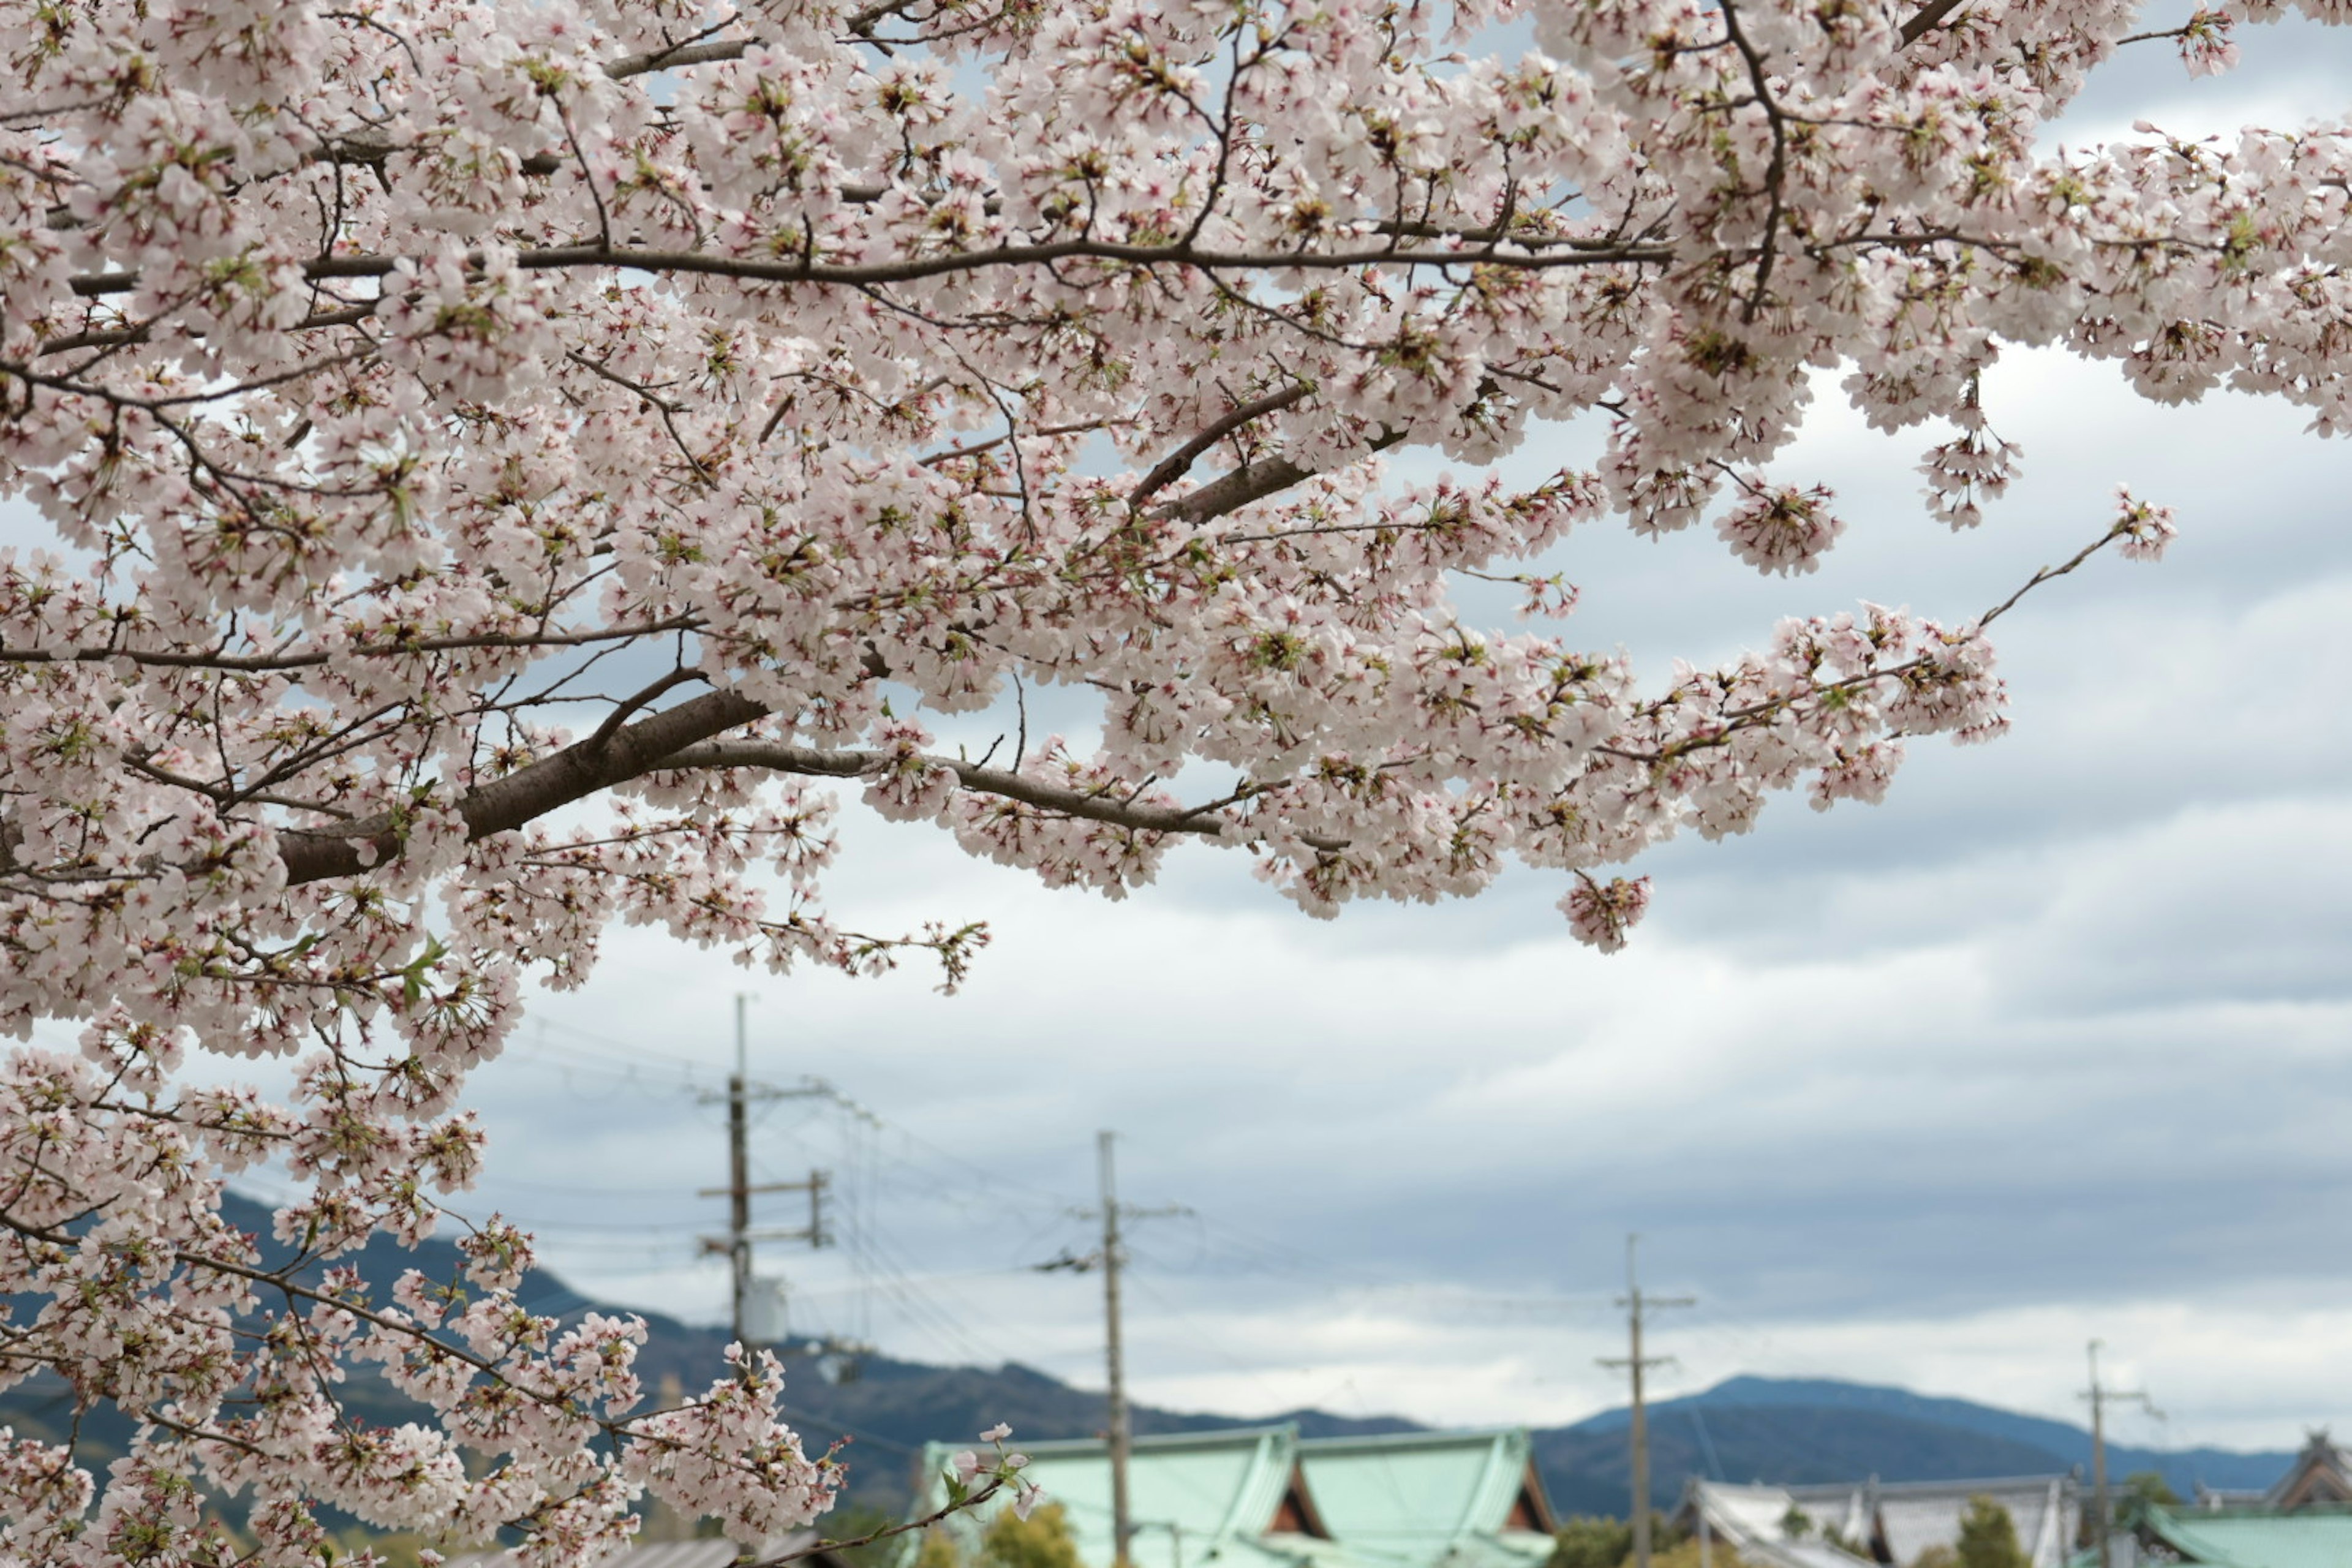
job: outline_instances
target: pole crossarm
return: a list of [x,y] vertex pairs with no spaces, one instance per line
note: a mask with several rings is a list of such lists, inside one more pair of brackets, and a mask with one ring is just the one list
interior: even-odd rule
[[[741,1190],[751,1194],[810,1191],[827,1186],[827,1179],[814,1172],[810,1179],[793,1182],[782,1182],[751,1184]],[[737,1189],[730,1187],[698,1189],[697,1195],[704,1197],[729,1196]]]

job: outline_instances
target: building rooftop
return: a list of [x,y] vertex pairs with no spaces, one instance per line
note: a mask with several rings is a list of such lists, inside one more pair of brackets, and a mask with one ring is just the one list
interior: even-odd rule
[[[1831,1552],[1844,1563],[1864,1561],[1821,1538],[1832,1534],[1873,1557],[1906,1567],[1932,1546],[1951,1547],[1958,1542],[1961,1519],[1973,1499],[1987,1496],[2008,1510],[2032,1568],[2063,1568],[2072,1556],[2082,1517],[2077,1486],[2070,1475],[1883,1484],[1874,1479],[1853,1483],[1741,1487],[1712,1482],[1694,1482],[1693,1500],[1704,1509],[1712,1527],[1737,1541],[1743,1554],[1788,1563],[1791,1552]],[[1809,1535],[1791,1537],[1782,1525],[1791,1507],[1801,1510],[1811,1522]],[[1810,1559],[1804,1568],[1824,1568]]]
[[[1299,1473],[1297,1429],[1285,1426],[1137,1437],[1128,1468],[1134,1568],[1199,1568],[1213,1563],[1238,1568],[1299,1568],[1335,1554]],[[1108,1444],[1091,1439],[1013,1445],[1030,1458],[1025,1476],[1045,1489],[1046,1501],[1063,1507],[1081,1563],[1091,1568],[1108,1568],[1114,1559]],[[925,1448],[918,1514],[932,1512],[945,1502],[940,1474],[964,1445],[931,1444]],[[1006,1501],[983,1506],[984,1519],[962,1514],[942,1526],[959,1544],[971,1548]]]
[[2346,1568],[2352,1563],[2352,1511],[2340,1507],[2313,1506],[2288,1514],[2264,1510],[2189,1511],[2158,1507],[2145,1510],[2145,1529],[2186,1562],[2221,1568]]
[[1531,1438],[1524,1427],[1310,1439],[1300,1444],[1300,1462],[1312,1502],[1330,1533],[1354,1559],[1415,1564],[1523,1563],[1538,1568],[1552,1552],[1555,1521],[1534,1464]]
[[[1295,1425],[1135,1438],[1128,1468],[1135,1568],[1541,1568],[1553,1550],[1553,1517],[1532,1461],[1532,1441],[1523,1428],[1300,1440]],[[1031,1460],[1025,1474],[1063,1509],[1085,1568],[1110,1568],[1113,1557],[1108,1444],[1092,1439],[1017,1446]],[[960,1446],[933,1444],[925,1450],[919,1514],[936,1510],[945,1499],[939,1478]],[[972,1547],[1003,1504],[993,1503],[981,1519],[961,1516],[943,1526],[960,1544]]]

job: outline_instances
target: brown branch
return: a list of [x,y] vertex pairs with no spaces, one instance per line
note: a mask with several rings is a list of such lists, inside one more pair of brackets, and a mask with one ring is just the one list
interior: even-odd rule
[[235,656],[220,653],[184,652],[97,646],[58,650],[0,647],[0,664],[92,663],[122,659],[141,667],[207,669],[238,673],[273,672],[319,667],[340,658],[386,658],[470,649],[572,647],[671,632],[698,630],[702,623],[695,617],[682,616],[638,626],[614,627],[593,632],[503,635],[488,634],[352,645],[341,648],[299,654]]
[[[730,691],[714,691],[692,699],[605,736],[592,737],[467,792],[455,804],[472,842],[517,828],[550,812],[656,768],[666,756],[765,716],[766,709]],[[355,874],[399,856],[404,831],[395,816],[386,812],[340,829],[295,831],[281,835],[280,845],[288,886]]]
[[[1033,266],[1083,259],[1193,268],[1206,271],[1350,269],[1368,266],[1457,267],[1474,263],[1538,271],[1574,266],[1671,262],[1675,252],[1664,245],[1625,245],[1565,254],[1375,247],[1316,254],[1297,251],[1217,251],[1188,244],[1159,245],[1119,242],[1087,237],[857,265],[822,264],[812,258],[785,261],[617,245],[585,244],[518,251],[514,264],[525,269],[607,268],[722,277],[750,281],[866,286],[920,280],[1000,267]],[[371,279],[391,275],[404,258],[381,253],[318,258],[304,265],[305,279]],[[137,270],[78,276],[69,281],[73,292],[86,299],[130,291],[141,283]]]
[[1964,0],[1931,0],[1905,22],[1899,33],[1900,45],[1906,47],[1937,27],[1962,4]]
[[708,679],[700,670],[678,668],[667,673],[617,705],[583,744],[593,749],[601,749],[612,740],[630,716],[676,687]]
[[[1144,805],[1109,791],[1076,788],[958,759],[926,754],[920,759],[926,765],[953,773],[963,789],[1015,801],[1042,810],[1139,831],[1222,838],[1234,825],[1213,814],[1249,798],[1257,792],[1247,786],[1220,800],[1197,806]],[[658,770],[754,767],[807,776],[857,778],[898,763],[899,752],[866,750],[819,751],[782,742],[711,741],[686,748],[657,764]],[[1347,847],[1348,840],[1308,834],[1303,840],[1317,850],[1330,852]]]
[[2128,523],[2119,522],[2060,565],[2043,567],[2000,604],[1984,612],[1977,620],[1979,627],[1988,626],[2007,613],[2030,593],[2048,582],[2074,572],[2104,548],[2128,531]]
[[[121,346],[147,342],[152,334],[152,322],[134,327],[119,329],[97,329],[56,339],[42,345],[35,357],[39,358],[82,349]],[[283,330],[289,331],[300,331],[362,322],[373,317],[377,306],[372,302],[337,310],[314,314]],[[190,333],[193,340],[203,341],[203,332]]]
[[817,1540],[799,1548],[754,1562],[738,1564],[736,1568],[778,1568],[818,1554],[853,1550],[895,1537],[928,1530],[958,1512],[975,1509],[993,1497],[1004,1483],[992,1479],[984,1489],[970,1495],[961,1502],[952,1501],[925,1517],[888,1524],[863,1536],[845,1541]]
[[[1221,837],[1226,824],[1183,807],[1135,805],[1115,795],[1054,784],[1036,778],[959,760],[926,754],[921,759],[927,765],[952,772],[963,788],[1012,800],[1044,810],[1142,831]],[[807,776],[856,777],[877,772],[894,763],[899,753],[871,750],[823,751],[783,743],[751,741],[710,741],[685,748],[656,764],[661,770],[755,767]]]
[[[1194,491],[1158,509],[1159,515],[1198,525],[1234,511],[1244,506],[1297,485],[1319,471],[1304,468],[1288,458],[1265,458],[1231,471]],[[1404,441],[1405,432],[1387,429],[1366,445],[1365,455],[1382,450]]]
[[746,38],[732,40],[686,44],[625,57],[606,62],[603,68],[607,78],[618,80],[654,71],[704,63],[723,62],[740,58],[747,50],[763,40]]
[[1265,415],[1291,406],[1307,395],[1309,388],[1303,383],[1233,409],[1152,468],[1129,496],[1129,505],[1139,508],[1150,496],[1188,472],[1192,463],[1225,437]]

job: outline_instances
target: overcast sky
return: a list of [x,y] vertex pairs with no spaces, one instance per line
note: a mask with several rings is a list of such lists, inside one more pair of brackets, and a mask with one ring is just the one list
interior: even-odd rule
[[[1654,911],[1625,953],[1600,957],[1567,938],[1554,879],[1522,874],[1480,902],[1304,919],[1254,881],[1240,855],[1176,853],[1160,884],[1114,905],[965,859],[941,834],[849,815],[835,911],[865,930],[985,917],[997,938],[961,994],[942,999],[918,968],[881,982],[747,977],[718,957],[624,931],[584,993],[537,1000],[514,1051],[479,1078],[495,1164],[479,1199],[538,1227],[550,1261],[591,1292],[695,1317],[721,1313],[724,1270],[694,1253],[722,1205],[693,1195],[724,1176],[719,1112],[697,1099],[731,1050],[731,994],[748,988],[754,1073],[782,1083],[819,1073],[882,1119],[877,1129],[819,1100],[782,1101],[761,1113],[756,1159],[767,1180],[833,1168],[848,1246],[762,1255],[794,1282],[794,1329],[864,1334],[904,1357],[1025,1362],[1087,1384],[1100,1382],[1096,1281],[1026,1267],[1086,1245],[1096,1129],[1119,1129],[1125,1196],[1192,1211],[1138,1226],[1129,1340],[1139,1398],[1244,1414],[1308,1404],[1442,1421],[1563,1421],[1613,1403],[1623,1235],[1643,1233],[1646,1281],[1700,1299],[1656,1325],[1667,1394],[1741,1372],[1878,1380],[2072,1418],[2090,1335],[2172,1415],[2116,1418],[2126,1441],[2291,1447],[2306,1423],[2352,1426],[2352,734],[2342,684],[2352,659],[2352,447],[2305,436],[2294,411],[2227,397],[2182,410],[2137,403],[2111,371],[2022,353],[1989,378],[1992,423],[2025,448],[2025,478],[1978,533],[1956,540],[1923,515],[1913,464],[1939,431],[1878,437],[1830,397],[1782,473],[1835,483],[1852,531],[1815,577],[1759,579],[1703,530],[1652,544],[1606,524],[1573,538],[1556,559],[1587,591],[1569,634],[1660,670],[1761,640],[1778,616],[1880,600],[1958,619],[2101,530],[2116,480],[2179,509],[2183,536],[2161,567],[2106,561],[2035,596],[2000,629],[2016,730],[1989,748],[1919,743],[1887,804],[1819,816],[1784,797],[1748,840],[1658,853]],[[2246,73],[2192,86],[2159,47],[2065,128],[2084,142],[2145,115],[2191,131],[2341,115],[2352,52],[2308,27],[2255,31]],[[1593,449],[1592,431],[1563,430],[1520,457],[1528,472]]]

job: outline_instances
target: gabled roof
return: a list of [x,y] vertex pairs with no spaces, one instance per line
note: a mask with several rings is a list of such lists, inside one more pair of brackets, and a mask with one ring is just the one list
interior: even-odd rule
[[2021,1546],[2032,1568],[2058,1568],[2071,1557],[2080,1524],[2080,1493],[2071,1474],[1941,1481],[1845,1483],[1834,1486],[1797,1486],[1784,1489],[1820,1525],[1834,1526],[1851,1539],[1883,1545],[1890,1562],[1908,1564],[1929,1546],[1956,1544],[1961,1518],[1975,1497],[1989,1497],[2010,1513]]
[[1307,1439],[1300,1445],[1300,1461],[1308,1489],[1328,1529],[1354,1558],[1431,1568],[1443,1564],[1541,1563],[1550,1555],[1555,1521],[1533,1463],[1531,1438],[1524,1427]]
[[[1790,1489],[1761,1485],[1745,1486],[1695,1480],[1687,1492],[1686,1508],[1741,1560],[1770,1568],[1876,1568],[1870,1559],[1856,1556],[1817,1537],[1791,1538],[1783,1531],[1782,1522],[1796,1501]],[[1836,1524],[1815,1516],[1816,1524]]]
[[2352,1511],[2319,1507],[2292,1513],[2263,1511],[2189,1511],[2150,1506],[2144,1514],[2145,1527],[2189,1563],[2212,1565],[2216,1568],[2342,1568],[2352,1562]]
[[[1691,1500],[1715,1529],[1734,1541],[1742,1554],[1792,1568],[1826,1568],[1864,1561],[1828,1544],[1819,1535],[1830,1531],[1898,1564],[1911,1563],[1928,1547],[1956,1545],[1961,1519],[1973,1499],[1987,1496],[2008,1510],[2032,1568],[2062,1568],[2070,1558],[2080,1522],[2080,1498],[2071,1475],[1952,1481],[1745,1487],[1712,1482],[1694,1482]],[[1811,1518],[1815,1535],[1790,1538],[1781,1523],[1793,1506]]]
[[[1133,1440],[1129,1468],[1131,1559],[1137,1568],[1206,1568],[1212,1562],[1235,1568],[1278,1568],[1334,1555],[1326,1529],[1300,1475],[1297,1427],[1286,1426],[1139,1437]],[[1015,1444],[1030,1459],[1024,1474],[1065,1510],[1080,1561],[1089,1568],[1108,1568],[1113,1561],[1108,1446],[1099,1439]],[[924,1451],[917,1513],[932,1512],[944,1500],[940,1477],[961,1445],[932,1444]],[[946,1527],[971,1544],[1003,1504],[986,1508],[983,1521],[960,1515]]]
[[2285,1475],[2263,1497],[2263,1506],[2284,1512],[2312,1506],[2352,1502],[2352,1468],[2333,1443],[2326,1427],[2307,1431],[2306,1443]]

